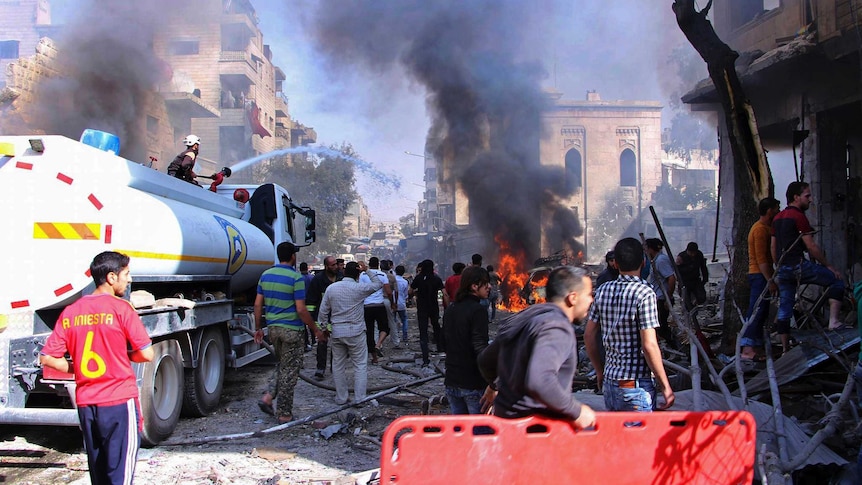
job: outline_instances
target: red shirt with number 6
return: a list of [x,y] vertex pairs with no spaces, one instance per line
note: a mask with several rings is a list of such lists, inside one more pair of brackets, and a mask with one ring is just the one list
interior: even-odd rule
[[84,296],[63,310],[41,353],[61,359],[67,351],[71,357],[77,389],[76,400],[78,406],[91,405],[112,405],[125,402],[129,399],[138,397],[136,379],[128,354],[129,350],[141,350],[151,345],[151,341],[141,320],[129,302],[118,297],[106,294]]

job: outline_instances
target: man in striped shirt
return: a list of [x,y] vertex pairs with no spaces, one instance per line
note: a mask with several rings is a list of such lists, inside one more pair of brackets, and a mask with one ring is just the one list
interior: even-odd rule
[[[617,279],[606,283],[596,290],[594,303],[590,311],[584,337],[587,352],[596,371],[598,386],[603,392],[606,408],[610,411],[638,411],[651,412],[654,408],[665,409],[671,407],[675,398],[664,369],[655,329],[659,327],[656,294],[640,276],[643,260],[642,244],[634,238],[624,238],[615,245],[614,254],[620,273]],[[656,405],[656,384],[653,379],[654,374],[664,398],[663,404]],[[601,358],[601,345],[605,348],[605,359]],[[601,343],[598,337],[601,329]]]
[[305,279],[295,268],[297,247],[289,242],[282,242],[277,248],[278,264],[263,273],[259,281],[254,307],[254,314],[256,329],[254,341],[259,344],[263,341],[263,319],[264,313],[269,336],[279,360],[274,396],[267,392],[261,402],[270,405],[274,398],[277,404],[276,410],[279,422],[284,423],[293,420],[292,409],[294,389],[302,363],[304,344],[304,326],[314,333],[319,342],[326,342],[326,336],[315,323],[305,305]]

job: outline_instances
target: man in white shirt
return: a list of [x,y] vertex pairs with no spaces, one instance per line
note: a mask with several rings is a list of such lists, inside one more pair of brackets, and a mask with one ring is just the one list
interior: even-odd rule
[[[382,346],[387,336],[390,332],[388,314],[386,306],[392,306],[392,290],[387,275],[379,269],[380,264],[379,257],[370,257],[368,264],[368,271],[360,275],[360,282],[371,282],[375,277],[383,283],[383,287],[366,298],[364,304],[364,316],[366,327],[366,335],[368,351],[372,356],[372,364],[378,363],[378,357],[383,357]],[[375,321],[376,322],[379,335],[375,343],[374,332]]]
[[[332,332],[329,340],[333,358],[333,377],[336,389],[336,404],[343,404],[348,401],[347,368],[348,360],[354,367],[354,400],[359,401],[365,398],[367,386],[367,371],[368,349],[366,342],[366,332],[364,299],[383,287],[383,280],[377,278],[375,270],[366,268],[364,263],[348,262],[345,267],[344,279],[331,284],[324,294],[319,313],[319,324],[324,327],[331,326]],[[367,282],[358,282],[361,273],[369,278]]]
[[[403,276],[407,269],[402,265],[400,265],[395,268],[397,293],[396,310],[396,314],[400,322],[400,328],[402,335],[402,340],[406,346],[408,338],[408,322],[406,302],[409,290],[409,283]],[[398,327],[396,327],[393,332],[398,333]]]

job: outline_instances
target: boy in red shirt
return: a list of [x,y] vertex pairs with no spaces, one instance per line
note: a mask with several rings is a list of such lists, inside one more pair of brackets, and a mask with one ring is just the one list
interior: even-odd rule
[[[63,310],[40,355],[41,365],[67,373],[74,373],[76,384],[76,403],[88,459],[90,479],[94,483],[131,483],[140,444],[141,419],[135,375],[130,362],[149,362],[154,356],[151,341],[141,320],[129,302],[120,298],[131,281],[128,256],[115,252],[107,251],[96,256],[89,267],[96,286],[94,293],[82,297]],[[71,356],[71,362],[64,357],[67,352]]]

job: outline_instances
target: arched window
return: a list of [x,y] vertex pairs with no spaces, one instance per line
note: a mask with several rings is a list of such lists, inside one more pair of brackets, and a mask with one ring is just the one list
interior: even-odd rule
[[572,193],[582,187],[582,159],[580,154],[576,149],[572,149],[567,152],[565,157],[566,189],[568,193]]
[[636,157],[634,153],[631,149],[625,149],[620,156],[620,185],[624,187],[632,187],[636,186],[637,174]]

